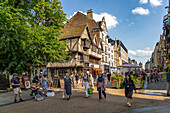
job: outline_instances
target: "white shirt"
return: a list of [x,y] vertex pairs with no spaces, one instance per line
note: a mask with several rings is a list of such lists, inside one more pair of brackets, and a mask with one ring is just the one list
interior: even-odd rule
[[150,73],[147,73],[147,76],[150,77]]

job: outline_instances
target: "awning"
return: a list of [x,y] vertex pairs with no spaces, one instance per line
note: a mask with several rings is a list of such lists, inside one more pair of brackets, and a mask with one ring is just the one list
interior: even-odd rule
[[102,71],[102,69],[93,69],[95,70],[91,70],[94,71]]

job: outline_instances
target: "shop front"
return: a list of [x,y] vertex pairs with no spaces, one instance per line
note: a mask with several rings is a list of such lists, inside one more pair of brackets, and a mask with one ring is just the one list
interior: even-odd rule
[[102,69],[93,69],[92,72],[93,77],[96,79],[97,78],[97,74],[98,76],[101,72],[102,74]]
[[104,65],[104,73],[109,73],[109,65]]

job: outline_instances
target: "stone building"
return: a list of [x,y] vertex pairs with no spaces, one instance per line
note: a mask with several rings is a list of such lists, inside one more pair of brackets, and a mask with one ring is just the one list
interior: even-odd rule
[[140,61],[139,65],[141,69],[143,69],[143,65]]
[[109,59],[108,52],[108,48],[109,44],[108,46],[108,40],[109,36],[107,34],[107,29],[106,24],[105,17],[103,17],[102,20],[97,22],[97,23],[99,27],[99,33],[100,35],[99,36],[101,41],[102,49],[103,47],[102,51],[103,49],[102,54],[101,68],[103,73],[105,73],[109,72]]
[[[114,63],[114,43],[110,43],[112,42],[108,43],[108,53],[109,59],[110,71],[112,74],[115,70]],[[112,40],[110,37],[109,40]]]
[[150,65],[151,65],[149,59],[145,64],[145,70],[151,70]]

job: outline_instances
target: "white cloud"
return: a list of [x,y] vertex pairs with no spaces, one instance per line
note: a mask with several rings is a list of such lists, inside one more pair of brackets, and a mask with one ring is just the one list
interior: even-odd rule
[[[114,27],[116,27],[117,23],[118,25],[117,17],[113,16],[112,15],[105,12],[99,14],[93,13],[93,19],[96,21],[101,21],[103,16],[104,18],[105,16],[106,24],[107,28],[110,29]],[[74,12],[74,14],[70,16],[70,18],[77,13],[78,12]],[[87,13],[85,13],[83,14],[87,15]],[[82,11],[79,12],[83,13]]]
[[149,10],[150,9],[145,9],[141,7],[138,7],[132,10],[133,15],[134,14],[144,15],[148,15],[150,13]]
[[134,22],[131,22],[129,25],[130,28],[133,24],[134,26]]
[[148,2],[148,0],[140,0],[139,3],[142,4],[147,4]]
[[147,48],[144,48],[144,50],[138,50],[132,51],[134,50],[128,50],[129,55],[131,59],[133,59],[137,60],[138,64],[140,63],[138,62],[142,62],[144,66],[144,64],[145,64],[147,60],[149,60],[152,53],[152,52],[149,47],[145,47]]
[[151,6],[156,7],[157,6],[161,6],[163,1],[164,0],[150,0],[150,2]]
[[147,50],[150,50],[152,48],[147,47],[143,49]]

